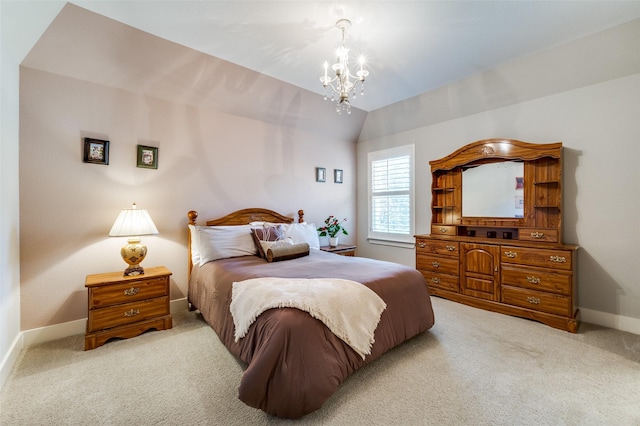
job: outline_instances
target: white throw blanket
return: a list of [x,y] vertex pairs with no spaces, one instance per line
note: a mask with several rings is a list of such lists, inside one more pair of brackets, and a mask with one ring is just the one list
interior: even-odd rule
[[350,346],[364,359],[366,354],[370,354],[371,347],[374,342],[374,333],[386,304],[377,294],[367,287],[354,281],[339,279],[299,279],[266,277],[247,280],[233,283],[232,298],[230,308],[234,321],[236,342],[245,336],[250,326],[261,313],[269,309],[287,307],[296,308],[307,312],[313,317],[321,321],[338,337]]

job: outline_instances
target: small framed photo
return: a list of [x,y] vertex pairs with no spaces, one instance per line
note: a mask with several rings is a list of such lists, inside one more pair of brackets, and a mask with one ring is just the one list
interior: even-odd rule
[[342,184],[343,182],[343,170],[339,169],[334,169],[334,183],[337,183]]
[[326,182],[326,169],[324,168],[316,167],[316,182]]
[[89,138],[84,138],[83,162],[87,163],[109,165],[109,141]]
[[137,167],[143,168],[158,169],[158,148],[149,146],[141,145],[137,145]]

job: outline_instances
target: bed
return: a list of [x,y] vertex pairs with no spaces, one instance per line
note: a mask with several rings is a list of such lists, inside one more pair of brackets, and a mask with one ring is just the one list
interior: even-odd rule
[[[212,260],[202,258],[208,244],[217,245],[222,240],[202,241],[204,232],[221,232],[233,227],[257,227],[280,223],[295,240],[295,232],[315,230],[314,225],[304,223],[303,212],[298,211],[298,221],[267,209],[244,209],[215,220],[208,220],[204,226],[196,226],[197,212],[189,211],[189,280],[188,299],[190,308],[199,310],[203,318],[215,331],[228,350],[247,365],[239,386],[239,399],[248,405],[280,418],[299,418],[320,408],[347,377],[360,368],[378,358],[392,348],[432,327],[434,318],[426,281],[415,269],[392,263],[363,258],[342,256],[315,249],[316,241],[298,243],[309,245],[308,254],[282,261],[269,261],[256,254],[231,252],[232,256],[219,255]],[[238,339],[231,308],[236,285],[257,281],[265,279],[299,280],[304,283],[336,279],[363,284],[367,289],[357,286],[384,301],[385,308],[380,313],[368,354],[356,349],[332,332],[325,322],[300,309],[287,306],[264,310],[250,325],[243,337]],[[231,233],[242,228],[233,228]]]

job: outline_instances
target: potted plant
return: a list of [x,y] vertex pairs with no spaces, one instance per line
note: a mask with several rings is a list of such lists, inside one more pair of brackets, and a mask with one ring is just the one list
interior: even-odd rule
[[345,228],[341,225],[348,219],[344,218],[341,222],[335,216],[331,215],[324,221],[325,225],[317,229],[320,237],[329,236],[329,243],[331,247],[336,247],[338,244],[338,234],[341,233],[344,235],[349,235]]

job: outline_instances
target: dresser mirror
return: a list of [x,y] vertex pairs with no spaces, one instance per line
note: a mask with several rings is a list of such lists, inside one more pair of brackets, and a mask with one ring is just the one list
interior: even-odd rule
[[462,217],[524,218],[524,163],[520,161],[502,161],[463,168],[462,175]]

